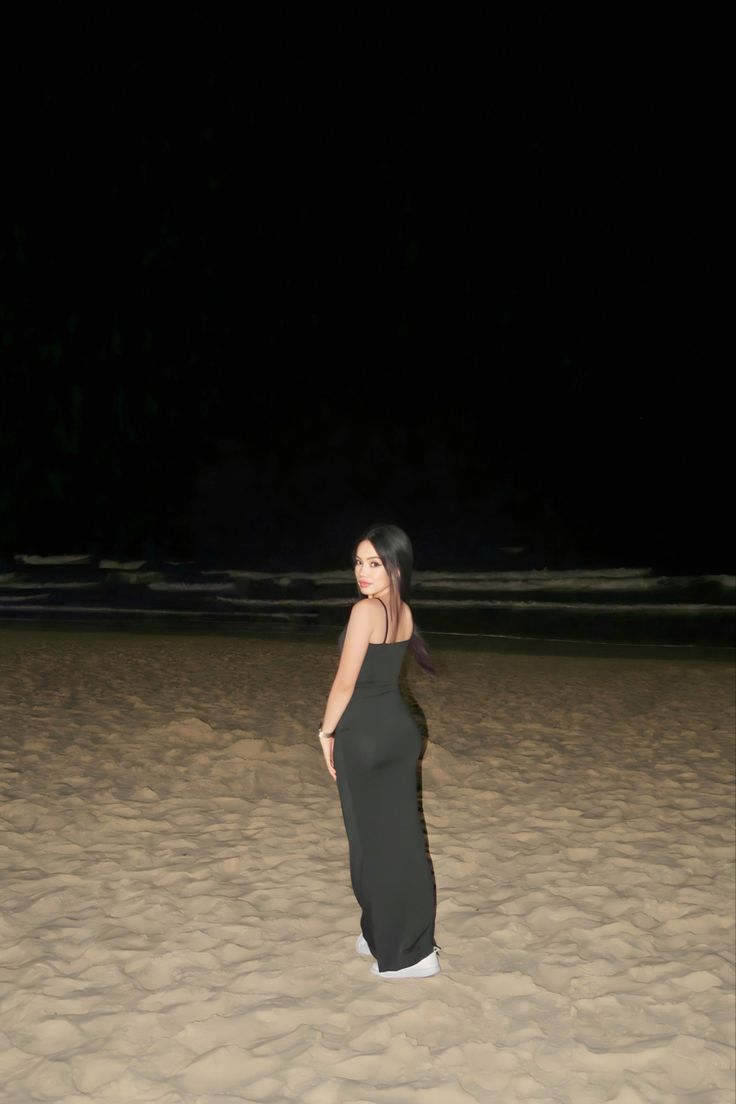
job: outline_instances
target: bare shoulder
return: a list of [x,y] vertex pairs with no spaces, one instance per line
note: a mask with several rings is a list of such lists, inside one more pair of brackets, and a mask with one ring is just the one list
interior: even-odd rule
[[404,628],[404,633],[401,634],[408,637],[412,635],[414,630],[414,623],[413,612],[407,602],[402,603],[401,618],[401,623]]
[[368,598],[363,598],[355,602],[352,607],[350,615],[350,622],[361,627],[371,629],[376,623],[379,604]]

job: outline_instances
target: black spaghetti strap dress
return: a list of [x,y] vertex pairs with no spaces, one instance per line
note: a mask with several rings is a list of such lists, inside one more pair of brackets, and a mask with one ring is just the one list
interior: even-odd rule
[[[337,784],[348,841],[352,889],[362,910],[361,931],[381,971],[398,970],[419,962],[435,949],[436,891],[419,814],[417,784],[417,764],[421,749],[421,733],[397,685],[409,640],[389,643],[369,644],[352,696],[336,728],[333,753]],[[346,628],[340,634],[339,647],[342,651]]]

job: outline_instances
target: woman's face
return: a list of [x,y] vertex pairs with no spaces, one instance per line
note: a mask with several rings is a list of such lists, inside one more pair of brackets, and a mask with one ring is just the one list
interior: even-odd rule
[[364,540],[357,547],[355,559],[355,571],[356,579],[361,594],[373,597],[378,596],[382,597],[390,592],[390,577],[376,551],[374,546],[370,541]]

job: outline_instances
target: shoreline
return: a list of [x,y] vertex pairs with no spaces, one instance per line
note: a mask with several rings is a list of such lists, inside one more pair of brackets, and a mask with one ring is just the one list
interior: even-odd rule
[[[281,629],[276,624],[206,619],[202,614],[173,616],[167,614],[121,615],[114,617],[26,617],[0,618],[0,632],[27,631],[55,631],[139,634],[143,636],[168,635],[173,637],[209,635],[219,637],[277,640],[336,642],[342,626],[299,624],[286,617]],[[583,640],[419,629],[430,650],[503,654],[568,656],[572,658],[676,659],[736,664],[736,648],[721,645],[645,643]]]

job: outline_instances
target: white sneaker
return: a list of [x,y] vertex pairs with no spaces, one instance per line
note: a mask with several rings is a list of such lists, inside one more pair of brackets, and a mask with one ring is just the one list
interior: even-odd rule
[[355,944],[357,952],[362,955],[369,957],[374,957],[367,942],[361,933],[358,937]]
[[371,967],[371,972],[382,978],[420,978],[432,976],[440,972],[440,967],[437,955],[438,946],[435,946],[434,950],[427,956],[418,962],[402,969],[394,971],[380,971],[376,961]]

